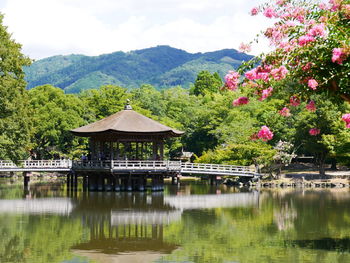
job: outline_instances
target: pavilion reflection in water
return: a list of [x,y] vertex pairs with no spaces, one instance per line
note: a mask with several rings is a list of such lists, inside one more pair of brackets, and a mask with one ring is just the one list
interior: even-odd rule
[[71,216],[82,217],[83,223],[89,230],[89,237],[86,241],[71,247],[75,251],[79,251],[78,255],[83,251],[92,251],[105,254],[116,254],[132,252],[150,251],[155,253],[168,254],[178,247],[174,244],[169,244],[163,240],[163,227],[175,221],[181,220],[182,211],[175,209],[164,203],[164,197],[162,193],[156,193],[149,195],[142,193],[122,193],[118,194],[94,193],[89,192],[85,194],[77,204]]
[[172,244],[164,241],[164,232],[165,226],[181,220],[182,212],[189,209],[203,209],[225,207],[237,207],[258,206],[258,192],[215,195],[165,195],[161,192],[149,194],[142,192],[123,192],[119,193],[107,192],[85,192],[78,196],[71,196],[71,198],[45,198],[13,200],[0,200],[1,213],[40,214],[55,214],[80,220],[84,230],[82,241],[72,247],[72,253],[90,258],[99,262],[125,262],[129,261],[144,262],[151,262],[164,255],[169,253],[178,248],[178,244]]

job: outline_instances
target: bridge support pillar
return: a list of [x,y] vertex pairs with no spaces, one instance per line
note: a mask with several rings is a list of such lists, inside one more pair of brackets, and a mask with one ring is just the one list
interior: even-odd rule
[[69,190],[71,186],[70,187],[70,182],[71,178],[70,180],[71,174],[72,173],[68,173],[67,176],[66,182],[67,190]]
[[84,174],[83,177],[83,192],[86,192],[88,188],[88,176]]
[[152,185],[151,190],[153,191],[157,191],[157,175],[153,175],[152,178]]
[[136,190],[141,191],[145,191],[146,189],[146,187],[144,177],[143,175],[139,175],[138,180],[137,178],[138,189]]
[[114,186],[113,182],[114,178],[110,175],[106,176],[105,176],[103,180],[106,182],[105,185],[105,191],[113,191],[113,184]]
[[210,183],[210,185],[215,185],[213,184],[217,185],[217,180],[216,175],[210,175],[209,179]]
[[29,188],[30,178],[29,173],[27,172],[23,172],[23,181],[24,189],[28,189]]
[[88,181],[88,187],[89,191],[96,191],[97,189],[97,178],[95,174],[89,174]]
[[160,189],[158,190],[163,191],[164,191],[164,174],[161,174],[160,177]]
[[132,181],[131,174],[130,172],[127,178],[127,183],[126,190],[128,191],[132,191]]
[[73,184],[73,190],[76,191],[77,191],[78,187],[78,174],[74,173],[73,176],[73,181],[74,179]]
[[120,185],[120,180],[119,175],[115,175],[114,177],[114,181],[113,183],[114,187],[114,191],[118,191],[119,192],[121,190]]
[[70,178],[70,189],[72,190],[73,189],[74,181],[74,175],[75,174],[71,173]]
[[103,191],[104,189],[104,175],[102,174],[98,174],[97,177],[97,191]]

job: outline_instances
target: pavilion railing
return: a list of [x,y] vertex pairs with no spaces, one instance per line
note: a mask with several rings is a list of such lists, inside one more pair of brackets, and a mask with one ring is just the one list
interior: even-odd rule
[[147,169],[154,170],[176,170],[181,171],[181,163],[178,161],[150,161],[144,160],[140,161],[136,160],[109,160],[107,161],[73,161],[73,168],[84,169],[100,169],[131,170],[149,170]]
[[113,169],[124,169],[122,168],[131,169],[148,169],[159,170],[157,169],[164,170],[166,169],[171,170],[179,170],[180,172],[181,167],[181,163],[178,161],[131,161],[127,160],[129,161],[112,161],[112,165]]

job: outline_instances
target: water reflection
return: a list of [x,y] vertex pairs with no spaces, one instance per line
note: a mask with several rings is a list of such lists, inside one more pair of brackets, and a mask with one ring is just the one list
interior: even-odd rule
[[72,211],[74,207],[72,201],[68,198],[43,198],[39,199],[30,199],[4,200],[0,200],[0,214],[37,214],[41,215],[42,214],[52,214],[69,215]]
[[114,255],[144,251],[160,254],[169,253],[178,247],[176,244],[172,244],[164,241],[163,238],[164,225],[169,225],[172,221],[181,219],[181,211],[176,210],[164,203],[164,196],[160,193],[155,193],[151,195],[144,193],[85,193],[81,199],[76,199],[76,205],[72,215],[81,218],[83,225],[89,229],[89,235],[87,239],[71,248],[78,254],[85,254],[81,251],[93,251],[94,257],[99,253]]
[[277,189],[254,191],[195,184],[177,186],[167,186],[165,193],[102,193],[66,192],[64,188],[56,185],[52,188],[48,185],[41,185],[33,188],[25,195],[16,188],[0,188],[0,262],[104,262],[282,262],[350,262],[350,191],[342,189],[310,190]]

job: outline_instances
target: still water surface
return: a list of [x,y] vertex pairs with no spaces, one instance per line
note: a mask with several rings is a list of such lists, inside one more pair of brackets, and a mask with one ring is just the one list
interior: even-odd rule
[[168,185],[163,193],[99,193],[67,192],[64,185],[54,184],[32,185],[30,191],[23,191],[21,186],[11,186],[2,180],[0,190],[0,263],[32,262],[37,263],[74,263],[165,262],[350,262],[350,193],[348,189],[301,190],[286,189],[282,190],[242,190],[221,186],[213,187],[202,183],[188,183],[177,186]]

